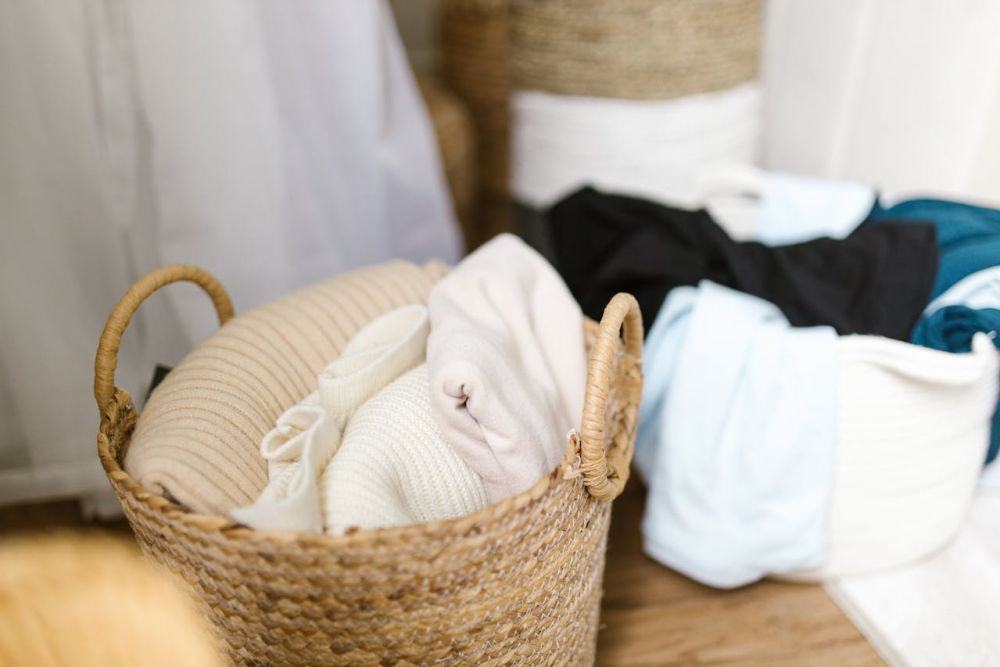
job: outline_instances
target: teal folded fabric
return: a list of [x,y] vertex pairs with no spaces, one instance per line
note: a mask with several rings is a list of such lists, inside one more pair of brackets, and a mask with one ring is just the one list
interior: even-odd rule
[[992,308],[975,309],[962,305],[952,305],[939,309],[921,320],[913,331],[911,342],[943,351],[954,352],[970,352],[973,335],[978,332],[1000,332],[1000,309]]
[[[962,353],[971,351],[972,339],[977,332],[992,333],[995,346],[1000,347],[1000,308],[973,308],[963,305],[951,305],[940,308],[922,319],[915,328],[910,342],[931,348],[949,352]],[[1000,453],[1000,402],[993,416],[990,445],[987,454],[986,463],[992,462]]]

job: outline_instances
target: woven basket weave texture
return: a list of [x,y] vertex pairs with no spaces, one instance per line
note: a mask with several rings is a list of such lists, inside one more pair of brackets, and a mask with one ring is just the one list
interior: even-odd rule
[[[601,326],[585,322],[590,350],[586,407],[580,435],[570,436],[563,465],[528,491],[458,520],[341,535],[263,534],[236,525],[224,516],[195,514],[137,483],[122,467],[138,418],[128,392],[114,387],[114,361],[121,335],[136,307],[154,290],[175,280],[193,280],[210,294],[223,322],[232,314],[228,298],[210,275],[183,264],[155,272],[132,288],[110,317],[98,351],[94,392],[102,414],[98,443],[99,456],[144,552],[188,583],[234,664],[291,664],[398,665],[414,664],[541,665],[590,665],[594,660],[610,503],[627,479],[641,386],[641,323],[634,299],[620,294],[610,305]],[[328,282],[292,295],[265,308],[272,330],[254,339],[260,353],[277,354],[288,344],[284,337],[294,331],[299,368],[283,379],[258,371],[229,374],[255,400],[242,408],[261,412],[239,425],[254,435],[265,428],[274,403],[293,402],[311,388],[305,380],[268,400],[277,385],[318,369],[321,359],[330,358],[365,320],[367,302],[373,298],[381,307],[400,300],[420,300],[423,287],[397,284],[399,295],[386,294],[384,287],[345,291],[343,281],[333,295]],[[259,310],[229,322],[192,354],[209,354],[220,341],[233,341],[232,333],[264,329]],[[330,336],[312,327],[339,306],[353,308]],[[354,288],[375,268],[350,274]],[[212,381],[225,385],[227,374],[215,374]]]
[[515,88],[571,95],[628,99],[667,99],[725,89],[754,79],[757,75],[761,40],[761,0],[620,0],[608,3],[602,0],[510,0],[510,68]]
[[427,107],[434,130],[455,212],[460,222],[466,247],[470,247],[478,237],[476,222],[476,200],[477,182],[475,140],[475,132],[470,113],[463,103],[437,80],[428,76],[420,76],[418,80],[422,96]]
[[477,235],[470,247],[478,245],[499,233],[512,230],[513,216],[508,191],[510,163],[509,144],[511,82],[508,52],[508,0],[445,0],[442,5],[441,32],[443,78],[447,84],[463,101],[469,109],[476,132],[476,160],[479,185],[477,200]]

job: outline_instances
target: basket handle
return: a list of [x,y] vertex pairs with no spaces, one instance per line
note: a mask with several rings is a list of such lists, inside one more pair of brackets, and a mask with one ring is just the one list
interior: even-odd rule
[[[581,461],[580,470],[584,484],[592,496],[600,500],[611,501],[621,493],[628,479],[634,444],[634,430],[642,386],[641,374],[638,367],[641,363],[643,336],[643,330],[640,310],[634,295],[619,293],[613,297],[604,310],[597,337],[590,354],[581,431],[580,455]],[[634,361],[635,368],[625,368],[623,373],[632,375],[632,381],[626,379],[623,398],[627,403],[627,432],[615,434],[611,446],[605,451],[607,422],[606,407],[612,379],[613,359],[621,332],[624,336],[625,351]]]
[[123,295],[110,314],[100,338],[95,360],[94,395],[101,415],[113,399],[117,390],[115,386],[115,374],[122,335],[140,305],[153,293],[162,287],[175,282],[186,281],[195,283],[205,291],[212,300],[221,325],[233,317],[234,311],[229,295],[216,278],[208,272],[196,266],[187,264],[172,264],[153,270],[138,281]]

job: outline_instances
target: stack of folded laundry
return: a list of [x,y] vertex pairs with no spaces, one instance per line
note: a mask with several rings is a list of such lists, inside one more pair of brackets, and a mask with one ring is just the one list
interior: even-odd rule
[[734,224],[703,210],[686,210],[585,187],[562,199],[546,213],[559,270],[587,315],[598,315],[608,297],[621,290],[636,294],[647,326],[644,391],[635,461],[650,490],[643,525],[645,549],[652,557],[707,584],[732,588],[768,575],[814,579],[893,566],[918,558],[945,544],[959,529],[983,464],[993,461],[1000,446],[1000,424],[996,423],[1000,305],[1000,212],[955,202],[914,200],[883,207],[873,189],[858,185],[759,172],[741,182],[754,193],[753,215],[742,223],[758,241],[734,241],[723,229]]
[[[199,511],[221,512],[254,529],[335,534],[456,518],[526,490],[555,469],[562,460],[567,432],[580,426],[586,366],[582,312],[562,280],[548,262],[516,237],[502,234],[469,256],[430,289],[427,303],[406,304],[363,324],[315,379],[315,390],[293,405],[287,405],[260,443],[260,453],[267,464],[267,484],[252,495],[251,503],[218,502],[215,486],[232,486],[221,466],[217,477],[181,466],[192,448],[165,442],[157,429],[139,428],[129,449],[125,467],[142,483]],[[340,335],[334,328],[310,332],[323,338]],[[179,367],[175,373],[190,373],[193,369]]]

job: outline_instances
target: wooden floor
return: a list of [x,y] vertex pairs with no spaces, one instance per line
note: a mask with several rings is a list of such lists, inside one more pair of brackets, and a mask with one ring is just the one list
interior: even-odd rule
[[[764,582],[734,591],[717,591],[697,584],[645,558],[640,549],[639,528],[644,493],[634,481],[615,505],[608,552],[602,622],[598,646],[598,665],[609,667],[624,666],[668,667],[710,665],[717,667],[779,666],[809,666],[865,667],[884,664],[861,635],[819,586]],[[68,501],[29,507],[0,509],[0,536],[43,527],[84,527],[76,504]],[[127,525],[122,521],[88,528],[127,534]]]
[[717,667],[777,666],[813,666],[864,667],[884,664],[859,632],[819,586],[766,581],[734,591],[719,591],[701,586],[647,558],[641,551],[639,527],[644,494],[638,484],[631,481],[625,492],[615,503],[607,560],[601,634],[598,643],[598,665],[664,667],[710,665]]

